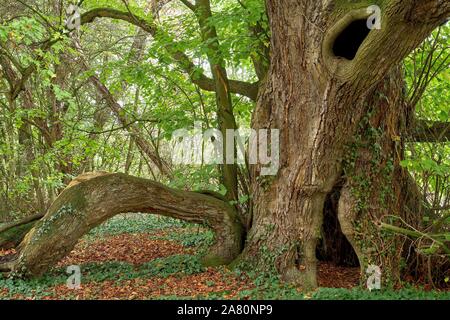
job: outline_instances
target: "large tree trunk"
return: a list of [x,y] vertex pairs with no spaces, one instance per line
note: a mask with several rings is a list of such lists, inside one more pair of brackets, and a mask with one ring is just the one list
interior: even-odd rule
[[[348,146],[358,131],[359,125],[372,107],[379,111],[380,103],[373,104],[377,95],[386,91],[398,96],[398,71],[392,69],[437,26],[445,14],[440,11],[448,12],[450,4],[446,3],[440,7],[439,1],[428,1],[426,6],[409,1],[384,1],[382,7],[382,29],[369,31],[366,24],[368,16],[366,4],[353,4],[331,1],[275,1],[267,0],[267,8],[270,19],[272,35],[271,67],[264,86],[260,92],[253,120],[253,128],[279,129],[281,150],[280,171],[276,177],[262,179],[259,175],[260,166],[254,166],[251,171],[254,202],[254,223],[245,249],[239,260],[264,267],[273,266],[289,281],[293,281],[307,288],[317,287],[316,249],[323,219],[324,201],[341,176]],[[352,235],[352,223],[359,218],[355,213],[352,218],[343,218],[352,212],[352,200],[347,183],[343,190],[340,217],[341,224],[361,260],[373,255],[356,243]],[[396,151],[394,136],[386,136],[386,155],[393,159]],[[397,214],[404,200],[403,194],[394,194],[387,207],[396,207]],[[379,206],[368,210],[378,218],[387,212]],[[398,191],[404,180],[403,173],[396,168],[395,178],[401,179],[394,190]],[[378,176],[369,181],[376,188],[383,179]],[[391,120],[400,121],[402,117],[387,116],[381,123]],[[380,204],[376,194],[370,201],[374,204]],[[380,255],[385,248],[370,248]],[[390,262],[397,252],[387,252]],[[386,134],[393,134],[399,127],[395,122],[393,131]],[[298,263],[302,263],[304,271],[299,272]],[[377,233],[367,227],[364,232]],[[396,101],[391,101],[391,108],[396,107]],[[369,217],[361,220],[373,221]],[[400,107],[399,113],[406,112]]]
[[381,268],[384,282],[395,283],[400,279],[400,269],[405,240],[399,236],[381,231],[380,227],[382,222],[397,224],[407,223],[417,229],[425,211],[421,201],[422,197],[414,181],[407,171],[399,165],[404,158],[404,143],[409,139],[408,132],[414,121],[414,109],[404,100],[404,87],[403,74],[401,68],[394,68],[389,76],[378,85],[366,101],[369,107],[369,112],[362,120],[352,142],[347,145],[344,163],[344,184],[342,188],[338,209],[338,217],[343,232],[352,245],[358,257],[363,281],[368,265],[375,265]]
[[51,206],[47,213],[26,236],[18,248],[18,254],[13,261],[9,261],[0,265],[0,271],[10,271],[23,275],[40,275],[70,252],[81,237],[90,230],[116,214],[130,212],[158,214],[210,226],[215,231],[215,243],[204,258],[204,263],[208,265],[217,265],[230,263],[241,252],[243,242],[242,235],[243,229],[235,210],[225,202],[219,199],[198,193],[173,190],[153,181],[129,176],[122,174],[85,174],[73,181]]

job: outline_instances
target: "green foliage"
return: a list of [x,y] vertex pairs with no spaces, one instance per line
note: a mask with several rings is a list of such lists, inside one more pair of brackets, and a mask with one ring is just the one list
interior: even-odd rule
[[241,273],[240,271],[234,271],[239,275],[243,275],[249,277],[255,285],[255,289],[250,289],[239,292],[239,298],[242,299],[247,298],[261,300],[291,300],[302,299],[302,296],[299,290],[295,286],[287,284],[281,280],[279,274],[272,272],[260,272],[262,271]]
[[[95,282],[100,282],[110,280],[116,281],[133,279],[137,278],[139,274],[137,270],[134,266],[130,264],[125,262],[111,261],[112,262],[92,263],[87,263],[80,266],[82,276],[81,281],[82,283]],[[54,274],[62,273],[66,272],[64,268],[59,268],[53,271]]]
[[155,259],[150,262],[143,265],[140,272],[143,276],[158,277],[166,277],[177,274],[181,276],[184,275],[190,275],[200,273],[204,271],[204,269],[198,257],[189,255],[175,255],[167,258],[161,259]]
[[[450,35],[450,25],[446,24],[438,29],[416,50],[404,61],[409,102],[416,106],[416,116],[421,120],[449,122],[450,117],[450,68],[450,55],[448,51],[448,43]],[[436,136],[437,143],[408,143],[405,160],[400,164],[411,172],[423,195],[423,203],[429,210],[422,220],[424,234],[423,239],[427,239],[427,232],[437,234],[439,233],[444,236],[444,243],[450,239],[450,220],[446,218],[450,213],[449,207],[450,199],[450,142]],[[420,250],[421,254],[434,255],[438,253],[438,247],[443,247],[441,243],[439,246],[433,241],[423,245]]]
[[366,290],[358,289],[350,289],[352,290],[345,289],[321,288],[310,297],[315,300],[448,300],[450,297],[450,292],[423,291],[416,289],[386,290],[376,290],[371,292]]
[[15,295],[34,296],[38,298],[44,296],[47,289],[51,286],[61,284],[66,282],[66,278],[63,274],[56,276],[51,274],[35,279],[31,279],[23,280],[25,279],[8,278],[1,274],[0,275],[0,289],[8,289],[8,295],[2,298],[6,299],[11,297]]
[[110,235],[115,235],[129,233],[133,234],[150,232],[156,230],[162,230],[175,227],[176,228],[184,227],[188,224],[184,221],[176,220],[171,218],[145,214],[141,215],[133,215],[129,214],[124,216],[120,215],[112,218],[96,228],[93,229],[85,236],[89,239],[96,239],[103,236]]
[[201,167],[191,165],[187,165],[179,168],[174,172],[174,177],[168,184],[170,187],[185,190],[199,190],[204,191],[206,190],[220,192],[222,191],[221,186],[219,182],[219,171],[216,165],[205,165]]
[[169,233],[168,235],[161,237],[155,237],[158,239],[168,240],[175,241],[181,244],[186,247],[207,248],[214,243],[214,233],[210,230],[199,230],[195,227],[192,227],[185,230],[179,232],[173,233]]

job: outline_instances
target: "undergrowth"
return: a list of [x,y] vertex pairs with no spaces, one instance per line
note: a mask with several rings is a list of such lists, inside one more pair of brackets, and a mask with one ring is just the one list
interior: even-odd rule
[[[131,233],[150,233],[149,237],[173,241],[188,247],[194,247],[198,255],[181,254],[153,260],[138,266],[119,261],[86,263],[81,265],[82,283],[113,281],[117,283],[133,279],[145,279],[154,277],[165,278],[172,276],[177,277],[203,273],[207,270],[200,264],[201,252],[213,242],[213,233],[204,227],[193,226],[176,220],[148,215],[128,215],[118,216],[91,231],[86,237],[91,240],[118,234]],[[310,293],[300,292],[297,288],[284,284],[276,274],[252,272],[234,271],[221,267],[216,270],[225,274],[231,274],[235,277],[245,279],[252,284],[251,289],[240,290],[235,298],[240,299],[288,299],[303,300],[307,299],[318,300],[445,300],[450,300],[450,292],[426,291],[411,287],[400,290],[388,290],[370,291],[359,288],[350,289],[322,288]],[[0,299],[23,298],[41,299],[49,294],[49,289],[58,285],[65,285],[68,276],[65,267],[54,268],[45,275],[35,279],[13,279],[0,274]],[[195,299],[226,299],[230,292],[223,291],[204,295],[196,296]],[[150,231],[159,230],[169,230],[173,228],[178,232],[168,232],[161,236],[152,236]],[[192,299],[192,297],[174,296],[159,296],[158,299]]]

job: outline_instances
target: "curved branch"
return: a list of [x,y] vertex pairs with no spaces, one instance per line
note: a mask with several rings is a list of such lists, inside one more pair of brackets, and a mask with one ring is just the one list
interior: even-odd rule
[[37,213],[39,214],[32,215],[24,218],[18,221],[12,222],[0,227],[0,233],[7,231],[12,228],[26,224],[38,220],[44,216],[45,215],[41,213]]
[[37,218],[36,220],[26,223],[13,226],[1,232],[0,233],[0,249],[8,249],[17,247],[21,242],[24,238],[26,234],[30,231],[37,222]]
[[[12,101],[14,101],[24,89],[26,83],[37,68],[35,63],[30,64],[28,67],[23,67],[19,62],[13,55],[9,54],[5,48],[2,48],[0,43],[0,65],[2,68],[6,79],[10,87],[9,98]],[[45,40],[39,50],[45,51],[49,50],[58,40]],[[43,55],[39,55],[36,60],[36,62],[41,62],[43,58]],[[19,71],[17,72],[11,67],[13,66]]]
[[[86,24],[91,23],[97,18],[109,18],[116,19],[128,22],[141,28],[154,37],[161,32],[154,23],[140,17],[133,15],[128,12],[109,8],[96,8],[82,14],[81,19],[81,24]],[[215,87],[214,80],[206,76],[202,73],[198,74],[198,69],[185,53],[177,49],[176,41],[172,43],[165,45],[165,49],[168,51],[172,58],[189,76],[194,84],[198,85],[202,89],[208,91],[215,91]],[[230,86],[230,91],[233,93],[245,96],[255,101],[257,96],[259,83],[251,83],[235,80],[229,80]]]
[[432,122],[421,120],[416,122],[415,130],[411,134],[411,142],[441,142],[450,141],[450,122]]
[[15,259],[6,263],[0,264],[0,270],[12,271],[22,275],[34,276],[42,274],[71,251],[79,239],[90,230],[115,215],[128,212],[157,214],[200,224],[206,224],[214,230],[216,240],[209,253],[204,259],[204,263],[210,265],[226,264],[235,259],[242,249],[243,229],[236,212],[229,204],[216,198],[198,193],[175,190],[153,181],[121,174],[96,173],[81,176],[69,185],[55,201],[46,214],[25,237],[18,249],[19,253]]

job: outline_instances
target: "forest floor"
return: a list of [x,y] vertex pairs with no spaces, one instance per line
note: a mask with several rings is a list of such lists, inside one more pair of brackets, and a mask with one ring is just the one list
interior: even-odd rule
[[[338,267],[331,263],[321,262],[319,266],[319,284],[321,288],[311,293],[306,294],[293,287],[282,285],[276,276],[264,274],[252,274],[229,270],[225,267],[205,268],[200,264],[199,257],[212,242],[213,236],[209,229],[166,218],[144,215],[128,215],[115,217],[92,231],[79,242],[70,255],[59,262],[57,266],[41,278],[29,280],[0,278],[0,299],[167,299],[450,299],[450,291],[440,292],[423,290],[410,286],[401,290],[384,290],[370,292],[359,287],[359,268]],[[67,284],[67,279],[71,276],[67,272],[67,266],[80,266],[81,274],[81,286],[77,289],[70,289]],[[14,253],[13,251],[0,251],[0,257]]]

